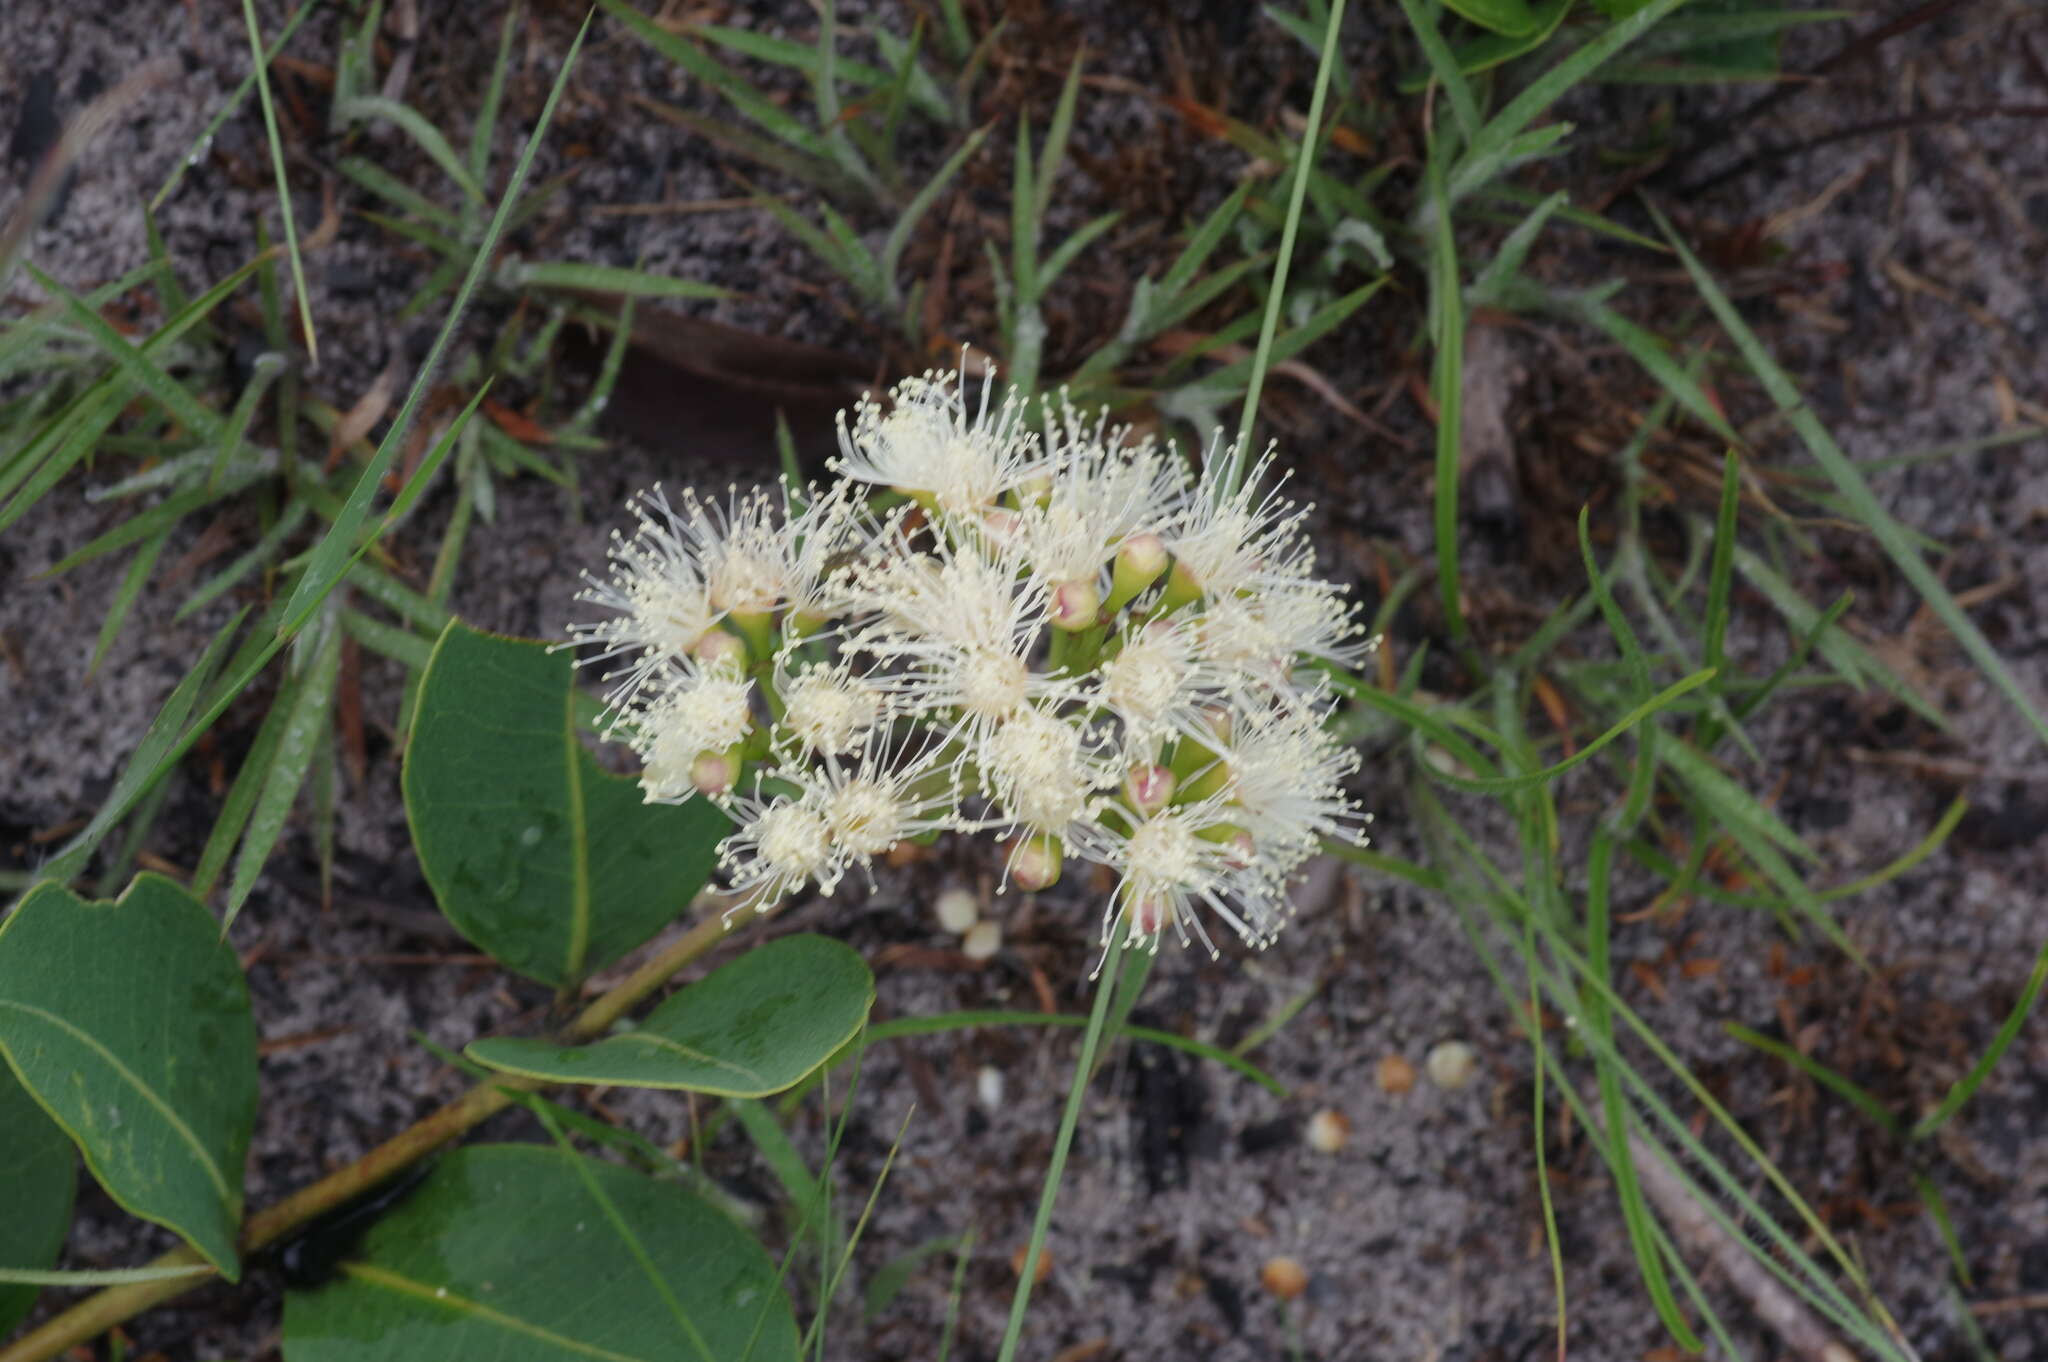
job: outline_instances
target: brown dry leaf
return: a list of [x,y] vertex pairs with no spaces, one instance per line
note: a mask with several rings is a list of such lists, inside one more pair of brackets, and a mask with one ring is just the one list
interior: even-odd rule
[[525,444],[543,446],[552,443],[553,434],[524,413],[508,407],[487,396],[481,404],[483,413],[508,436]]
[[391,358],[370,386],[342,416],[330,433],[330,445],[324,471],[331,471],[338,465],[345,450],[368,435],[370,431],[387,413],[395,396],[402,373],[403,352],[395,346]]
[[[813,467],[836,450],[835,417],[872,381],[877,361],[818,346],[766,336],[656,308],[642,307],[635,310],[631,341],[604,417],[607,428],[654,449],[678,445],[678,433],[686,433],[688,457],[773,463],[778,410],[786,418],[801,462]],[[571,333],[566,340],[568,359],[595,371],[610,337]],[[618,294],[582,293],[601,313],[616,316],[622,301]]]
[[1494,326],[1473,326],[1466,335],[1461,394],[1460,465],[1466,504],[1472,517],[1481,524],[1511,526],[1519,522],[1519,485],[1509,413],[1516,392],[1527,374],[1517,360],[1504,329]]

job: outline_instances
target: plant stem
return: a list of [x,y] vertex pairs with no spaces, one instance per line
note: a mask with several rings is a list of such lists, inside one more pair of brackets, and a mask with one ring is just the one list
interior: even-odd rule
[[1123,922],[1111,923],[1109,944],[1096,975],[1096,995],[1041,1192],[1041,1196],[997,1362],[1013,1362],[1061,1180],[1105,1024],[1111,998],[1117,992],[1125,930]]
[[[507,1075],[488,1079],[354,1162],[245,1220],[240,1245],[244,1255],[258,1251],[390,1177],[509,1106],[516,1095],[548,1086],[537,1079]],[[42,1362],[97,1336],[141,1312],[211,1281],[210,1276],[197,1275],[107,1288],[86,1298],[0,1351],[0,1362]],[[747,909],[728,917],[717,911],[591,1003],[562,1029],[558,1038],[570,1043],[594,1039],[641,1001],[755,915]],[[204,1262],[196,1251],[183,1244],[150,1263],[152,1267],[187,1266]]]

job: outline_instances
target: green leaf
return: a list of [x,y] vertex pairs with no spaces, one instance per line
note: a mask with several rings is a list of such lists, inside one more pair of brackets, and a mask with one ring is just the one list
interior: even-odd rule
[[1446,0],[1446,7],[1469,21],[1506,37],[1519,37],[1539,31],[1543,23],[1542,17],[1524,0]]
[[461,931],[508,968],[554,986],[568,986],[641,944],[682,911],[711,873],[716,845],[731,828],[726,816],[702,799],[679,806],[646,804],[635,780],[604,772],[577,739],[572,659],[540,643],[488,635],[451,620],[425,672],[402,777],[406,806],[422,868],[444,912]]
[[498,1362],[739,1362],[794,1362],[799,1346],[793,1313],[766,1252],[721,1213],[689,1190],[557,1149],[518,1145],[483,1145],[448,1154],[426,1184],[372,1226],[330,1285],[287,1295],[282,1349],[289,1362],[437,1362],[449,1358],[490,1358]]
[[[0,1268],[46,1268],[55,1262],[69,1226],[75,1184],[73,1151],[62,1129],[50,1120],[4,1064],[0,1066],[0,1166],[0,1203],[9,1209],[0,1219]],[[29,1313],[38,1292],[34,1286],[0,1285],[0,1337],[4,1337]]]
[[256,1033],[240,964],[205,907],[165,877],[144,873],[114,902],[87,902],[55,883],[37,887],[0,928],[0,1051],[27,1090],[77,1144],[98,1181],[125,1210],[178,1231],[231,1281],[240,1278],[235,1243],[243,1200],[243,1169],[257,1102]]
[[762,945],[666,1000],[635,1030],[613,1035],[585,1047],[566,1047],[539,1040],[492,1038],[472,1044],[464,1053],[491,1068],[553,1081],[686,1090],[738,1097],[757,1097],[789,1088],[832,1057],[862,1027],[874,997],[873,977],[857,954],[841,943],[816,935],[800,935]]

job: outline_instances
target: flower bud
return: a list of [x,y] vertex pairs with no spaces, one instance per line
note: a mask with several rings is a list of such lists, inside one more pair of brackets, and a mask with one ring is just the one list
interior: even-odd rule
[[783,623],[784,633],[789,640],[800,640],[808,638],[832,622],[832,617],[799,610],[792,610],[785,615]]
[[1161,537],[1154,533],[1147,532],[1128,539],[1114,557],[1112,587],[1106,606],[1113,613],[1153,584],[1168,565],[1170,556]]
[[1124,784],[1124,795],[1134,810],[1144,816],[1149,817],[1166,807],[1173,797],[1176,781],[1171,771],[1164,766],[1140,764],[1132,767],[1127,774]]
[[1057,883],[1062,873],[1063,849],[1059,838],[1048,835],[1041,835],[1019,841],[1012,853],[1009,872],[1020,889],[1026,892],[1039,892]]
[[689,650],[700,661],[709,666],[728,664],[743,669],[748,659],[748,648],[745,640],[733,633],[722,628],[714,627],[703,634]]
[[1051,610],[1049,621],[1053,627],[1072,632],[1092,627],[1096,624],[1103,600],[1093,579],[1077,579],[1056,585],[1051,594]]
[[721,752],[707,751],[696,757],[690,766],[690,783],[700,794],[715,799],[728,793],[737,784],[743,763],[741,754],[743,743]]
[[1161,614],[1169,613],[1200,601],[1204,594],[1202,586],[1183,561],[1176,560],[1168,576],[1161,600]]
[[1230,869],[1246,869],[1257,862],[1256,843],[1248,831],[1232,823],[1217,823],[1201,829],[1197,835],[1204,840],[1222,845],[1225,849],[1225,860]]
[[775,652],[775,618],[772,611],[748,612],[734,611],[727,616],[727,622],[746,642],[749,656],[767,658]]
[[1131,899],[1126,911],[1131,939],[1135,940],[1156,937],[1171,919],[1170,906],[1164,898],[1156,895],[1143,895]]
[[1033,507],[1042,508],[1050,502],[1053,489],[1053,479],[1051,473],[1041,472],[1025,478],[1016,486],[1013,495],[1018,508]]

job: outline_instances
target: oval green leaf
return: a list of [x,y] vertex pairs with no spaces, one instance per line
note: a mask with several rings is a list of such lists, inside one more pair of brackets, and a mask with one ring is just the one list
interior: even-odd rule
[[1537,31],[1542,22],[1527,0],[1446,0],[1446,7],[1474,24],[1506,37],[1522,37]]
[[133,1214],[176,1230],[231,1281],[240,1275],[235,1243],[243,1201],[243,1171],[257,1103],[257,1037],[242,969],[211,914],[195,899],[163,876],[143,874],[114,902],[85,902],[61,885],[46,883],[33,890],[0,929],[0,1052],[30,1095],[69,1136],[108,1195]]
[[792,1308],[766,1252],[723,1214],[682,1187],[550,1147],[485,1144],[450,1153],[421,1188],[369,1229],[334,1282],[287,1296],[282,1342],[286,1362],[439,1362],[452,1358],[489,1358],[499,1362],[792,1362],[799,1354]]
[[605,773],[577,738],[572,660],[541,643],[484,634],[455,621],[444,630],[424,675],[402,777],[407,811],[422,867],[444,913],[464,935],[508,968],[554,987],[569,987],[647,940],[680,913],[710,876],[718,842],[731,830],[727,816],[702,799],[679,806],[646,804],[635,780]]
[[731,1097],[757,1097],[788,1089],[830,1058],[862,1026],[874,999],[873,976],[857,954],[839,942],[813,935],[799,935],[764,944],[668,998],[636,1028],[578,1048],[537,1040],[494,1038],[472,1043],[464,1053],[477,1062],[498,1070],[558,1082],[688,1090]]
[[[0,1063],[0,1205],[9,1208],[0,1218],[0,1268],[46,1269],[54,1265],[69,1223],[75,1185],[75,1155],[62,1130],[38,1106],[4,1063]],[[0,1337],[5,1337],[32,1309],[38,1287],[0,1283]]]

